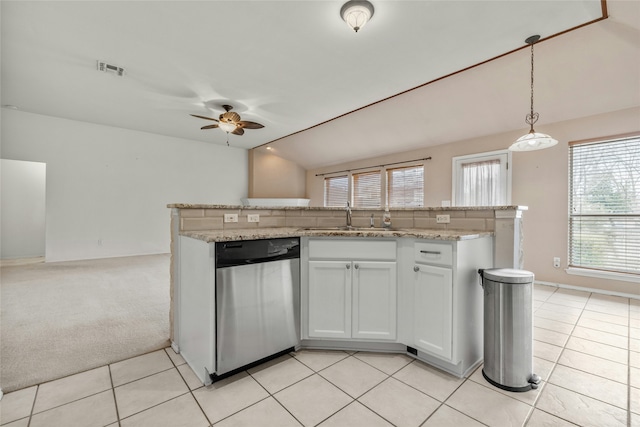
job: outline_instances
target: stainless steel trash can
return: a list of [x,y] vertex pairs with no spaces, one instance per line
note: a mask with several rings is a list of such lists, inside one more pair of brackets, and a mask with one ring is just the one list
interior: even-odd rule
[[528,271],[512,269],[486,269],[479,270],[484,290],[484,364],[482,372],[486,380],[495,386],[508,391],[522,392],[537,388],[540,379],[533,371],[533,310],[532,306],[534,274]]

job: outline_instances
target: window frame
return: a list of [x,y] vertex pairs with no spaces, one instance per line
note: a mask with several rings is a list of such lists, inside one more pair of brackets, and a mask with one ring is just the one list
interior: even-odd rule
[[575,173],[573,168],[574,166],[573,147],[589,145],[595,145],[620,142],[625,139],[640,140],[640,132],[623,134],[577,141],[569,142],[568,155],[568,200],[567,225],[567,251],[568,267],[565,271],[569,274],[590,277],[631,282],[640,283],[640,273],[630,272],[612,269],[606,269],[601,266],[590,266],[573,264],[574,261],[572,256],[574,231],[572,233],[572,226],[575,218],[604,217],[602,218],[615,217],[638,217],[637,213],[631,212],[623,214],[617,213],[602,214],[602,213],[586,211],[585,213],[576,213],[572,212],[574,205],[573,178]]
[[512,152],[506,149],[459,156],[452,157],[452,191],[451,206],[462,206],[457,200],[461,190],[460,185],[462,185],[462,165],[470,163],[478,163],[484,161],[495,160],[499,160],[503,166],[504,175],[501,180],[501,186],[505,194],[505,205],[510,206],[512,202]]
[[[408,162],[402,162],[374,167],[368,168],[359,168],[355,171],[341,172],[332,173],[324,175],[323,180],[323,207],[337,207],[335,206],[327,206],[326,193],[326,180],[346,176],[348,180],[348,184],[347,199],[352,207],[356,208],[371,209],[383,209],[388,205],[387,180],[387,171],[393,169],[422,167],[423,171],[423,208],[426,197],[424,184],[425,170],[425,161],[410,161]],[[368,207],[360,207],[354,205],[354,175],[370,173],[377,172],[380,176],[380,206],[376,208]],[[387,206],[391,209],[402,209],[402,206]]]
[[[390,209],[414,208],[424,207],[425,193],[424,179],[425,173],[425,163],[408,164],[410,163],[400,166],[392,165],[395,167],[385,167],[383,170],[383,181],[384,186],[383,191],[384,195],[385,207],[387,204]],[[419,206],[407,206],[406,204],[402,206],[393,206],[389,204],[390,195],[389,192],[389,178],[388,180],[389,172],[398,169],[416,169],[418,168],[422,168],[422,204]]]
[[347,191],[346,200],[349,201],[350,199],[350,186],[351,178],[350,173],[344,174],[345,173],[333,174],[324,176],[323,181],[323,207],[339,207],[341,206],[327,205],[327,189],[326,185],[327,181],[332,179],[346,177],[347,179]]

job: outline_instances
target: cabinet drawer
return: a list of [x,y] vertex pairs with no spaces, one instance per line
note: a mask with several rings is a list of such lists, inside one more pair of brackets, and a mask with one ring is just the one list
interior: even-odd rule
[[355,259],[374,260],[396,260],[396,240],[382,241],[372,241],[366,238],[361,240],[346,240],[342,241],[330,240],[309,240],[309,259],[330,259],[334,260],[339,259],[351,260]]
[[414,248],[414,257],[416,262],[426,263],[450,266],[452,265],[452,246],[448,244],[436,243],[416,242]]

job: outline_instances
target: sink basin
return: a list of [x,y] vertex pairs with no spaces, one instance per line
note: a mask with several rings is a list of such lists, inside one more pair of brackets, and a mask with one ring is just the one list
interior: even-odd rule
[[309,227],[301,228],[301,230],[310,231],[335,231],[356,232],[373,231],[371,232],[390,231],[400,231],[401,229],[390,227],[392,228],[374,227],[365,227],[343,226],[337,226],[335,227]]

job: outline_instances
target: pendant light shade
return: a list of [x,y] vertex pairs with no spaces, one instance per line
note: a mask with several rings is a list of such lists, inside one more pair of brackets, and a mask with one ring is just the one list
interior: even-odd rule
[[540,133],[534,132],[533,124],[537,122],[539,116],[538,112],[534,112],[534,44],[540,39],[540,35],[532,35],[524,41],[531,46],[531,106],[530,113],[525,117],[525,122],[530,125],[530,129],[529,133],[517,139],[509,148],[510,151],[531,151],[543,149],[556,145],[558,141],[548,135]]
[[540,133],[535,132],[529,133],[517,139],[509,148],[509,150],[514,151],[532,151],[547,148],[555,145],[559,142],[548,135]]
[[357,32],[370,20],[374,13],[374,7],[368,0],[350,0],[342,6],[340,13],[343,20],[356,32]]

